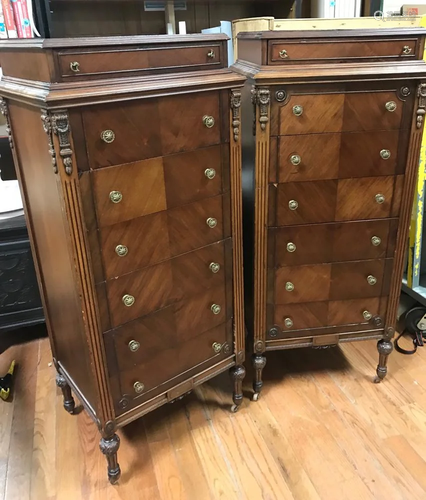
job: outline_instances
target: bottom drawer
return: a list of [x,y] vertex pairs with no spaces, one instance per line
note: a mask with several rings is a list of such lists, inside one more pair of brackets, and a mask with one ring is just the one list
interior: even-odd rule
[[[361,299],[299,304],[277,305],[274,310],[273,323],[280,337],[288,337],[299,336],[294,332],[306,330],[315,330],[309,333],[314,336],[317,329],[317,334],[323,334],[326,327],[336,327],[348,325],[353,325],[357,328],[362,327],[375,328],[379,328],[383,326],[386,312],[388,297],[374,297]],[[277,335],[276,330],[272,334]]]

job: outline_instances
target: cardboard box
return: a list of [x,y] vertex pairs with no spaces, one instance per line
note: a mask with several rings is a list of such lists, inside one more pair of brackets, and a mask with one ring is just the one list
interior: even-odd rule
[[402,6],[402,15],[407,16],[417,16],[426,15],[426,4],[407,4]]

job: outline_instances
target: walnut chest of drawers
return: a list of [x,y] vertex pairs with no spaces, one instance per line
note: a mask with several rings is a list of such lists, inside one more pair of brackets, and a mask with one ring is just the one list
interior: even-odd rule
[[179,398],[218,373],[231,369],[234,381],[234,412],[241,403],[244,353],[241,196],[240,99],[244,78],[227,69],[226,36],[192,35],[184,36],[147,36],[3,42],[0,46],[4,77],[1,83],[2,111],[8,119],[11,142],[21,185],[59,385],[63,391],[65,409],[74,412],[73,390],[96,422],[102,435],[100,449],[107,456],[109,481],[116,482],[121,474],[117,459],[119,440],[116,429],[161,405]]
[[387,357],[391,352],[418,161],[426,104],[426,69],[423,61],[424,29],[243,33],[239,35],[239,59],[233,69],[249,78],[243,96],[244,123],[252,115],[255,136],[243,149],[244,221],[246,257],[247,326],[251,330],[255,372],[254,399],[259,398],[266,351],[311,346],[320,348],[336,345],[340,342],[378,338],[379,362],[376,381],[385,378]]

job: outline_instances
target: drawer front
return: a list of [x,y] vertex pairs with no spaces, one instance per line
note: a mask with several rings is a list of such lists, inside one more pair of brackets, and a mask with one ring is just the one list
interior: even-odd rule
[[318,134],[280,137],[278,155],[278,183],[343,178],[394,175],[397,168],[399,131],[381,131],[379,132],[357,132],[338,134]]
[[392,256],[396,235],[394,230],[391,235],[392,241],[388,243],[390,224],[389,220],[366,222],[362,221],[332,224],[294,226],[269,230],[275,236],[275,256],[274,263],[275,267],[359,260],[378,259]]
[[[173,317],[169,317],[171,324],[165,319],[159,319],[140,324],[140,328],[133,328],[133,332],[126,327],[108,335],[112,337],[110,341],[112,346],[109,353],[110,364],[115,363],[114,352],[116,352],[119,375],[120,392],[115,397],[118,403],[123,394],[136,399],[135,403],[140,403],[163,391],[162,385],[190,370],[194,370],[201,366],[205,369],[232,354],[232,330],[230,322],[221,324],[201,332],[192,332],[192,336],[180,337],[176,330],[170,327],[173,323]],[[141,346],[136,352],[132,352],[128,346],[131,341],[138,342]],[[219,345],[223,348],[217,353],[213,345]],[[134,391],[137,382],[144,385],[138,387],[138,392]]]
[[[387,297],[375,297],[371,298],[366,298],[350,300],[342,300],[326,302],[317,302],[301,304],[276,305],[274,312],[274,324],[278,327],[280,338],[293,337],[295,331],[347,325],[371,326],[371,328],[380,328],[383,324],[383,320],[386,313],[387,301]],[[309,334],[315,334],[315,332],[309,332]]]
[[268,59],[270,64],[289,64],[299,62],[325,60],[330,60],[373,59],[412,59],[416,57],[416,39],[402,39],[400,40],[354,40],[347,42],[338,40],[318,41],[305,40],[291,41],[270,41],[268,48]]
[[195,69],[223,67],[221,49],[220,44],[212,44],[193,47],[174,47],[148,48],[133,50],[122,50],[118,51],[108,50],[93,52],[81,52],[69,51],[58,54],[61,76],[74,78],[91,76],[106,77],[110,78],[114,76],[120,77],[131,76],[131,73],[157,69],[174,69],[178,68]]
[[[155,99],[149,99],[115,104],[90,107],[82,111],[86,140],[86,146],[91,168],[119,165],[137,161],[210,146],[220,143],[220,121],[219,92],[213,91],[187,95],[171,96]],[[142,120],[141,117],[150,117]]]
[[275,304],[279,305],[300,303],[321,302],[332,300],[342,300],[386,296],[389,290],[389,279],[392,269],[392,259],[375,260],[340,263],[283,267],[276,270],[275,275]]
[[391,212],[395,177],[368,177],[370,178],[348,179],[344,179],[340,180],[338,186],[336,212],[336,220],[350,220],[363,219],[382,218],[389,217]]
[[[229,191],[229,180],[227,174],[227,165],[222,170],[221,151],[220,145],[192,152],[173,155],[168,157],[152,159],[98,170],[91,173],[92,177],[98,220],[100,227],[113,224],[160,211],[218,195],[225,191]],[[221,175],[224,169],[226,174]],[[111,194],[117,195],[118,199]]]
[[390,217],[392,211],[392,216],[397,216],[397,203],[392,207],[395,177],[376,177],[321,181],[288,183],[270,187],[270,226],[280,226],[337,221],[370,219]]
[[386,281],[385,270],[385,266],[386,260],[377,260],[373,261],[367,261],[344,263],[337,263],[332,265],[330,292],[330,300],[340,300],[373,297],[378,297],[386,294],[383,289]]
[[331,269],[330,264],[308,266],[284,267],[277,269],[275,277],[275,304],[287,304],[317,302],[328,300],[330,287]]
[[399,100],[395,92],[391,91],[338,94],[314,94],[292,95],[284,105],[275,104],[278,108],[278,119],[279,123],[278,130],[278,135],[293,135],[321,133],[392,130],[400,130],[404,102]]
[[165,307],[175,302],[206,291],[212,294],[211,299],[211,304],[219,304],[223,314],[225,295],[225,266],[217,273],[211,272],[210,263],[223,260],[219,247],[207,247],[170,260],[118,278],[107,282],[107,296],[110,309],[112,326],[117,326],[148,314]]

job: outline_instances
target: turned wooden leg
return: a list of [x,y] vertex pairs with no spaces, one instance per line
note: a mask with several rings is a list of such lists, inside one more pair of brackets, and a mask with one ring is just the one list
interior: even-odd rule
[[253,383],[253,387],[254,393],[252,398],[254,402],[259,399],[262,387],[263,387],[262,374],[264,368],[266,364],[266,357],[256,353],[253,357],[253,366],[255,370],[255,377]]
[[242,384],[246,372],[244,366],[238,365],[231,369],[230,373],[233,379],[234,383],[233,401],[234,403],[231,408],[231,412],[237,412],[241,404],[243,399]]
[[100,449],[102,453],[106,456],[107,462],[108,478],[111,484],[116,484],[120,478],[121,474],[121,470],[118,463],[117,454],[120,444],[120,440],[117,434],[112,435],[107,437],[102,437],[100,441]]
[[70,413],[70,414],[74,413],[75,407],[75,402],[72,396],[71,389],[67,382],[65,378],[62,374],[58,373],[56,376],[56,383],[59,388],[60,386],[63,396],[63,405],[66,411]]
[[387,362],[389,356],[393,350],[393,344],[391,340],[383,339],[378,341],[377,347],[379,354],[379,361],[376,372],[377,376],[375,379],[375,383],[381,382],[385,377],[387,373]]

